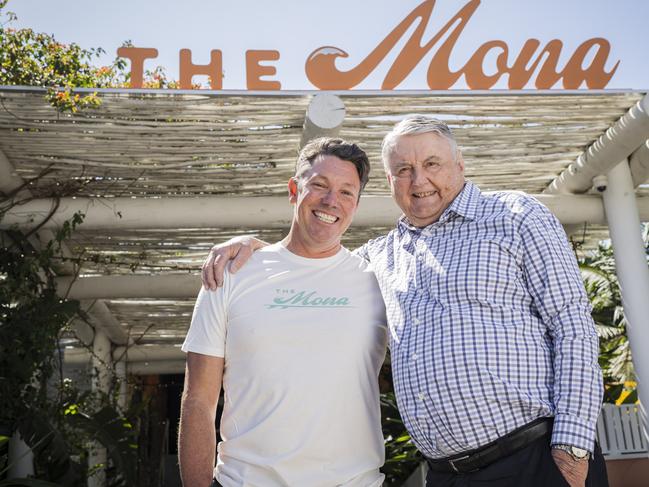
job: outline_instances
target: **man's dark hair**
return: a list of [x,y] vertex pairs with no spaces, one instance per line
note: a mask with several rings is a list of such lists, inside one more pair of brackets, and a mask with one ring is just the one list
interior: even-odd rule
[[370,167],[369,159],[364,151],[357,145],[338,138],[322,137],[311,140],[303,147],[298,156],[296,164],[295,177],[299,179],[311,167],[318,156],[324,156],[329,155],[337,157],[342,160],[350,162],[355,165],[360,181],[362,191],[369,179]]

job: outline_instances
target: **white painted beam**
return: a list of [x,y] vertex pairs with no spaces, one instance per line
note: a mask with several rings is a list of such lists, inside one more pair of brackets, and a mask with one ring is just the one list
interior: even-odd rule
[[82,297],[72,298],[68,293],[69,284],[75,279],[71,276],[62,276],[57,278],[61,284],[59,294],[68,298],[80,300],[81,309],[87,316],[88,322],[84,321],[80,318],[75,319],[73,323],[77,337],[86,345],[92,344],[95,329],[100,329],[106,334],[112,343],[119,345],[126,345],[129,341],[128,334],[114,317],[103,301],[99,301],[96,297],[86,300]]
[[172,361],[137,362],[128,363],[128,373],[135,375],[147,375],[170,374],[185,374],[185,360],[174,360]]
[[[129,363],[136,362],[167,361],[185,361],[185,354],[177,345],[132,345],[127,347],[116,347],[112,352],[110,357],[103,356],[104,361],[112,357],[112,361]],[[93,357],[87,349],[77,348],[66,348],[64,351],[64,363],[72,365],[88,365]]]
[[[17,175],[14,168],[2,150],[0,150],[0,191],[6,195],[11,193],[24,184],[24,182],[21,177]],[[29,197],[30,193],[25,189],[15,196],[20,198]]]
[[649,181],[649,138],[631,155],[629,162],[634,188]]
[[86,366],[90,364],[91,354],[86,348],[70,347],[63,349],[63,355],[65,364],[76,366]]
[[[55,228],[78,211],[83,211],[86,215],[83,225],[83,230],[124,229],[234,228],[289,228],[292,215],[291,207],[285,197],[241,197],[206,196],[198,198],[118,198],[104,199],[82,198],[62,198],[56,214],[43,228]],[[544,194],[534,195],[553,212],[563,224],[595,223],[600,224],[606,222],[600,195],[563,195]],[[362,197],[354,222],[354,226],[394,226],[401,212],[389,195],[367,195]],[[41,199],[32,201],[8,212],[0,225],[0,229],[15,225],[23,229],[28,229],[41,222],[43,217],[49,213],[53,200]],[[649,207],[642,200],[640,212]]]
[[128,347],[117,347],[113,354],[113,358],[124,357],[127,363],[134,362],[144,362],[160,360],[164,361],[177,360],[185,360],[185,353],[181,350],[179,346],[173,345],[137,345]]
[[81,342],[85,346],[91,346],[93,342],[95,333],[94,328],[84,321],[78,318],[75,318],[72,323],[75,335]]
[[122,412],[126,412],[129,402],[128,398],[128,394],[127,371],[126,362],[122,360],[115,363],[115,371],[116,377],[118,382],[119,392],[117,400],[117,404],[119,408]]
[[[195,298],[200,290],[201,283],[199,274],[131,275],[113,275],[90,277],[84,277],[75,279],[71,277],[57,277],[56,281],[58,289],[69,289],[68,296],[71,299],[86,300],[105,299],[140,298]],[[126,339],[120,340],[121,344],[126,344]],[[117,324],[118,329],[123,332],[122,328]]]
[[[169,228],[259,227],[268,228],[284,228],[290,225],[292,213],[287,197],[229,197],[208,196],[204,197],[174,198],[62,198],[56,214],[43,227],[48,228],[55,228],[81,210],[85,214],[83,230],[94,230],[112,228],[128,229]],[[41,223],[44,217],[48,215],[55,202],[51,199],[35,200],[7,212],[0,224],[0,228],[6,228],[12,225],[27,229]]]
[[[92,367],[92,390],[106,395],[110,394],[110,388],[112,376],[112,366],[111,343],[107,335],[99,328],[95,333],[93,344]],[[106,483],[106,466],[108,457],[106,448],[102,444],[97,441],[93,441],[93,444],[89,451],[88,460],[88,464],[89,470],[99,466],[88,479],[88,487],[105,487]]]
[[[152,358],[145,361],[137,361],[121,362],[128,374],[139,375],[164,374],[181,374],[185,372],[185,356],[173,359],[156,360]],[[65,357],[66,365],[81,367],[87,366],[91,356],[83,350],[75,349],[74,353],[69,349],[65,351]],[[120,401],[122,401],[122,393],[120,389]]]
[[[92,324],[97,328],[101,329],[108,336],[112,343],[119,345],[125,345],[129,342],[130,338],[127,333],[114,316],[103,301],[99,300],[97,296],[89,298],[67,296],[71,299],[77,299],[82,300],[82,307],[86,310]],[[56,278],[61,279],[66,283],[62,287],[67,291],[69,284],[73,278],[70,276]],[[94,301],[83,301],[86,299],[91,299]]]
[[93,349],[92,358],[93,373],[92,374],[92,386],[93,390],[106,394],[110,394],[110,387],[112,372],[112,358],[111,343],[107,335],[100,330],[96,330],[92,348]]
[[343,101],[336,95],[329,93],[319,93],[313,97],[307,109],[299,148],[301,149],[305,146],[307,142],[315,138],[324,136],[331,137],[337,136],[343,123],[346,113]]
[[610,170],[620,161],[630,156],[649,136],[649,95],[646,95],[611,127],[567,168],[556,178],[551,182],[544,192],[569,194],[584,193],[592,187],[592,179],[599,175],[605,174]]
[[646,410],[649,406],[649,354],[645,353],[649,345],[649,325],[647,319],[649,315],[649,271],[644,243],[641,236],[640,220],[635,202],[632,178],[628,162],[624,160],[607,173],[608,185],[603,195],[616,264],[616,271],[620,287],[625,316],[627,321],[627,333],[631,347],[635,373],[638,381],[638,395],[642,404],[641,411],[645,426],[645,430],[649,430],[647,422]]

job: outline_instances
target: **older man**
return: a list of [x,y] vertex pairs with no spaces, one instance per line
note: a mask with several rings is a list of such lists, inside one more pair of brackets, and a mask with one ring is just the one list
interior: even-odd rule
[[[393,198],[404,213],[390,234],[369,242],[357,251],[373,265],[387,308],[394,384],[400,411],[415,444],[429,461],[428,486],[475,485],[512,486],[607,485],[604,462],[595,445],[595,428],[602,395],[602,380],[597,361],[598,343],[587,299],[573,254],[558,220],[535,199],[517,191],[485,194],[464,177],[464,161],[449,128],[438,120],[417,116],[400,121],[384,139],[382,155]],[[256,244],[253,240],[242,247],[237,243],[214,251],[227,258],[241,249],[238,266]],[[220,272],[209,260],[204,267],[204,282],[214,288]]]
[[[221,293],[200,292],[183,350],[188,352],[185,388],[183,393],[179,447],[180,466],[184,486],[208,486],[215,475],[215,486],[287,486],[326,487],[337,486],[380,487],[384,478],[379,469],[385,459],[380,420],[378,373],[385,356],[387,338],[385,312],[376,279],[367,262],[341,246],[340,239],[355,215],[361,191],[368,179],[369,162],[362,149],[338,139],[316,139],[301,150],[294,177],[288,182],[289,202],[294,205],[293,219],[287,238],[256,253],[249,265],[234,276],[226,273]],[[214,469],[215,447],[214,419],[222,380],[225,396],[217,463]]]

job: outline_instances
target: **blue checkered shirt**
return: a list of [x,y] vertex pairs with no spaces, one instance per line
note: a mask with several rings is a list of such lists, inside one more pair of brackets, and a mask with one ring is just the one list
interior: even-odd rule
[[519,192],[483,193],[469,181],[436,223],[416,229],[403,217],[389,234],[367,243],[357,251],[372,263],[387,307],[394,386],[400,412],[414,442],[423,454],[431,458],[448,457],[486,444],[540,417],[554,417],[552,444],[569,444],[592,451],[603,391],[602,378],[598,362],[598,339],[574,254],[558,221],[538,200]]

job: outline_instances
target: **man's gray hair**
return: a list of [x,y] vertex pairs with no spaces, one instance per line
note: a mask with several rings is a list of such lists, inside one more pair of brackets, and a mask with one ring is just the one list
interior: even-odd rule
[[421,115],[411,115],[398,122],[388,134],[383,138],[381,155],[385,170],[388,172],[389,166],[389,155],[396,142],[396,139],[405,135],[415,135],[427,133],[434,133],[448,140],[454,160],[457,160],[457,143],[451,130],[446,123],[438,119],[432,117]]

